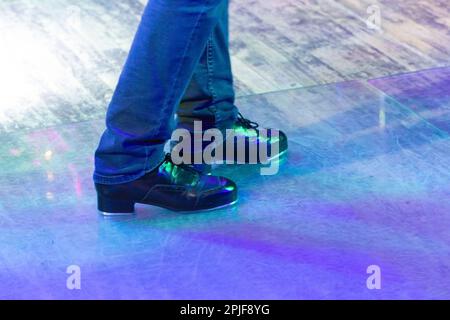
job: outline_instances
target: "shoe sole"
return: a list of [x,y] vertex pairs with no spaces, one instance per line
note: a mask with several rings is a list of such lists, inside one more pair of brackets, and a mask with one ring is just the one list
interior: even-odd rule
[[[162,208],[169,211],[176,213],[183,214],[187,214],[202,213],[214,211],[230,207],[235,205],[238,203],[238,199],[230,203],[212,208],[198,210],[188,211],[177,211],[162,207],[147,205],[145,206],[151,207],[155,207]],[[125,213],[113,213],[105,212],[98,210],[99,215],[107,217],[117,217],[132,216],[136,215],[136,212]]]
[[137,214],[135,212],[127,213],[111,213],[105,212],[98,210],[98,214],[107,217],[116,217],[133,216]]

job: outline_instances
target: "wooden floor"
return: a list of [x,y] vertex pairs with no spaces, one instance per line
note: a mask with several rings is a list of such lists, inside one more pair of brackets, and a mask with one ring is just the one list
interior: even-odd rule
[[[144,4],[135,0],[0,0],[0,299],[295,299],[450,299],[450,232],[450,37],[448,0],[380,0],[381,31],[370,29],[366,23],[368,7],[377,1],[335,0],[234,0],[232,7],[232,50],[240,111],[265,126],[282,129],[289,137],[289,151],[276,176],[262,176],[258,166],[221,166],[212,173],[231,178],[239,186],[239,202],[233,207],[190,215],[177,214],[155,207],[137,205],[137,216],[107,219],[99,217],[92,175],[95,150],[104,127],[104,114]],[[67,290],[67,266],[80,266],[82,290]],[[382,290],[367,289],[367,267],[380,266]]]
[[[369,0],[234,0],[231,6],[231,47],[238,95],[249,95],[357,79],[369,79],[450,65],[450,8],[446,0],[426,0],[378,1],[381,18],[381,31],[368,28],[368,8],[377,1]],[[82,0],[75,2],[67,0],[10,0],[0,2],[0,28],[2,48],[0,52],[0,133],[51,126],[102,118],[126,55],[146,0],[109,1],[105,0]]]
[[[237,100],[243,113],[270,127],[283,128],[289,138],[289,153],[276,176],[261,176],[260,168],[251,166],[222,166],[213,173],[233,179],[239,187],[239,204],[221,210],[185,215],[150,206],[137,206],[137,215],[133,217],[102,218],[97,211],[97,199],[92,181],[93,155],[104,126],[104,120],[93,120],[37,130],[0,134],[0,299],[251,299],[449,299],[450,233],[450,93],[450,68],[441,68],[372,81],[353,81],[242,97]],[[81,267],[82,290],[67,290],[67,267],[74,265]],[[366,269],[373,265],[380,266],[382,290],[368,290]]]
[[234,2],[232,19],[233,51],[235,70],[241,92],[249,94],[254,93],[357,79],[366,79],[446,65],[450,63],[450,18],[450,6],[442,1],[384,1],[379,4],[381,16],[381,31],[373,30],[367,27],[367,8],[375,1],[345,0],[334,1],[326,0],[313,1],[291,0],[273,1],[254,0]]

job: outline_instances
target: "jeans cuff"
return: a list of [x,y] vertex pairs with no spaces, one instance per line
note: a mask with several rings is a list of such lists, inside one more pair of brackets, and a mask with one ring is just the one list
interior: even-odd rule
[[147,168],[138,173],[134,174],[129,174],[114,176],[107,176],[99,174],[96,172],[94,172],[93,177],[94,182],[98,184],[111,185],[122,184],[131,182],[137,180],[145,175],[150,172],[156,169],[163,161],[165,156],[164,152],[158,153],[158,157],[153,157],[156,159],[148,159],[145,168]]

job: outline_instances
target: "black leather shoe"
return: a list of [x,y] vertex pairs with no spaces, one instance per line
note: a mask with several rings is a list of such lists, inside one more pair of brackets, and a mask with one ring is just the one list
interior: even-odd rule
[[170,155],[167,155],[164,161],[153,171],[147,174],[138,180],[123,184],[111,185],[95,184],[98,197],[98,210],[105,215],[125,215],[134,213],[135,204],[137,203],[157,206],[176,211],[197,211],[215,209],[233,204],[237,201],[237,188],[234,182],[226,178],[214,176],[205,175],[185,165],[175,165],[172,161]]
[[[288,140],[286,134],[279,130],[260,128],[258,123],[248,120],[239,113],[237,120],[228,128],[221,130],[224,141],[217,142],[217,148],[221,148],[223,157],[220,159],[213,159],[221,163],[260,164],[265,164],[271,161],[279,158],[287,152],[288,148]],[[214,120],[208,119],[203,120],[187,117],[179,117],[179,128],[188,130],[191,136],[190,141],[197,139],[194,135],[195,130],[199,130],[195,126],[195,121],[201,122],[202,133],[210,129],[214,128]],[[191,146],[190,155],[186,157],[190,162],[187,164],[193,164],[199,168],[204,168],[201,163],[195,163],[195,154],[203,154],[203,152],[211,142],[209,141],[202,141],[196,145],[200,145],[201,150],[196,150],[193,142]],[[171,141],[172,148],[180,141]],[[265,152],[260,152],[261,148],[264,148]],[[233,152],[229,152],[229,149],[233,149]],[[208,163],[205,158],[203,161]]]
[[[233,136],[237,137],[235,141],[241,137],[245,142],[245,156],[239,157],[239,146],[234,143],[234,158],[229,160],[227,156],[226,161],[233,161],[236,163],[254,163],[258,164],[267,162],[281,157],[288,151],[288,140],[286,135],[283,131],[279,130],[260,128],[259,124],[253,121],[247,120],[240,112],[237,120],[231,129],[233,130]],[[252,150],[257,150],[257,156],[253,159],[251,158]],[[262,153],[263,157],[259,151],[263,147],[267,152]],[[226,142],[226,149],[230,146]]]

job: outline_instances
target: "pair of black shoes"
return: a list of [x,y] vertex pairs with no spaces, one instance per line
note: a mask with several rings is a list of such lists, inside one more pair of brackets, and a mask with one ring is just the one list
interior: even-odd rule
[[[96,184],[99,211],[105,215],[125,215],[134,213],[135,205],[140,204],[152,205],[168,209],[173,211],[184,212],[198,211],[216,209],[232,205],[237,202],[238,192],[236,184],[229,179],[208,174],[190,165],[184,164],[175,164],[170,155],[167,155],[163,162],[155,169],[139,179],[125,184],[112,185]],[[286,153],[288,147],[286,134],[277,130],[276,140],[265,134],[261,138],[257,123],[247,120],[241,114],[232,129],[236,131],[236,134],[249,139],[245,144],[245,148],[250,148],[249,140],[257,144],[257,149],[264,145],[269,150],[273,149],[270,145],[277,144],[276,153],[272,152],[269,157],[273,159]]]

